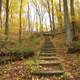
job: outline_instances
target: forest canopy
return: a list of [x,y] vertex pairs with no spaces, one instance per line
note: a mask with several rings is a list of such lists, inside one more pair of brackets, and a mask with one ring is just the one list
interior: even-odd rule
[[[68,33],[71,34],[71,38],[73,33],[73,35],[75,35],[75,31],[74,28],[78,29],[77,30],[78,33],[80,28],[79,26],[80,24],[80,7],[79,3],[80,5],[80,0],[65,0],[67,1],[61,0],[44,0],[46,1],[42,0],[0,0],[0,34],[2,38],[6,37],[6,39],[10,39],[8,38],[13,36],[12,35],[15,37],[16,36],[20,36],[16,39],[19,39],[21,41],[22,36],[26,35],[28,31],[29,33],[33,32],[37,32],[50,31],[55,35],[55,33],[59,32],[63,32],[66,31],[66,32],[67,37],[69,41],[70,43],[72,39],[70,39],[70,35],[68,35]],[[70,29],[73,29],[73,32],[70,31]],[[71,27],[68,26],[73,26]]]

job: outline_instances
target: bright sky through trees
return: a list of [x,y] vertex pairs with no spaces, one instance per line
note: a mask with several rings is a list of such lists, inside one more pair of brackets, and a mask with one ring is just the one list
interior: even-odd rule
[[[38,25],[40,25],[39,22],[40,17],[43,18],[43,24],[44,26],[42,27],[49,26],[50,26],[50,23],[48,11],[46,6],[46,4],[47,6],[46,1],[42,0],[24,0],[22,4],[22,18],[23,16],[22,20],[24,18],[26,24],[26,21],[28,21],[28,4],[29,6],[29,18],[31,22],[32,25],[38,23]],[[12,11],[12,13],[14,17],[13,19],[15,19],[14,22],[15,22],[16,18],[19,18],[20,1],[18,0],[10,0],[10,13],[8,14],[11,14],[11,9]],[[61,4],[62,9],[61,7],[62,12],[59,12],[58,10],[59,6],[58,8],[59,0],[53,0],[54,9],[54,13],[55,23],[57,26],[59,24],[58,21],[57,17],[62,16],[64,15],[63,10],[63,0],[60,1],[62,1]],[[75,13],[78,13],[78,10],[77,10],[79,6],[76,5],[80,2],[80,0],[75,0],[75,5],[74,3],[75,7]],[[1,19],[4,20],[5,17],[4,17],[6,15],[5,10],[5,6],[3,6],[2,9],[2,15],[4,18]],[[37,4],[38,8],[38,10],[36,13],[36,5],[35,7],[34,3]],[[69,2],[68,6],[70,3],[70,0],[68,0],[68,4]],[[52,6],[50,4],[50,10]],[[52,18],[52,14],[50,12],[50,14]],[[27,24],[23,25],[26,26],[27,26]],[[3,3],[4,5],[6,4],[4,3]],[[68,7],[70,8],[70,6]],[[70,13],[70,9],[69,10]]]

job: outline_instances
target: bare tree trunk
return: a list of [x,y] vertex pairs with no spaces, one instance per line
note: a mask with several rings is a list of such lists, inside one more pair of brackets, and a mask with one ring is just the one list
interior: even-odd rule
[[[59,11],[61,14],[61,0],[59,0]],[[61,20],[62,22],[62,17],[61,16],[59,17],[60,25],[62,28],[62,24]]]
[[13,24],[13,12],[11,8],[11,24]]
[[64,9],[64,25],[66,32],[66,36],[67,40],[66,38],[66,44],[69,46],[67,47],[71,47],[72,41],[72,35],[73,37],[71,30],[72,29],[71,26],[69,17],[68,13],[68,9],[67,0],[63,0],[64,7],[63,5]]
[[71,14],[72,22],[71,20],[72,26],[72,30],[74,37],[73,35],[73,40],[77,39],[76,38],[76,33],[75,28],[76,30],[75,25],[76,27],[74,19],[75,14],[74,9],[74,0],[70,0],[70,6]]
[[40,15],[38,13],[39,17],[39,21],[40,27],[39,25],[40,29],[39,27],[41,33],[42,29],[41,24],[42,26],[42,21],[40,20],[42,20]]
[[5,40],[9,39],[8,38],[9,30],[9,0],[6,0],[6,18],[5,29],[5,33],[6,37]]
[[38,33],[39,29],[38,31],[37,19],[37,5],[36,7],[36,16],[35,14],[36,18],[36,29]]
[[30,15],[29,7],[29,3],[28,5],[28,31],[30,32],[31,31],[30,26],[30,18],[29,15],[30,17],[29,13]]
[[54,16],[54,9],[53,0],[52,0],[52,4],[51,2],[52,8],[52,32],[54,36],[55,34],[55,27]]
[[20,22],[19,33],[19,42],[21,42],[22,34],[22,20],[21,22],[22,18],[21,20],[22,14],[22,0],[21,0],[20,5]]
[[2,0],[0,0],[0,26],[2,30]]

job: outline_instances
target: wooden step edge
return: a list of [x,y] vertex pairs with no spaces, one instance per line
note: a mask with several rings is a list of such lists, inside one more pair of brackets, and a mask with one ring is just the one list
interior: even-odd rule
[[56,64],[57,65],[62,63],[59,61],[54,61],[52,62],[40,62],[39,65],[52,65]]
[[56,50],[56,49],[52,47],[53,48],[46,48],[44,47],[40,50],[47,50],[45,49],[52,50]]
[[40,51],[40,53],[53,53],[57,51],[55,51]]
[[51,53],[53,54],[50,53],[46,53],[44,54],[39,54],[39,56],[56,56],[56,54]]
[[59,57],[53,56],[51,57],[41,57],[38,59],[54,59],[52,60],[56,59],[59,60]]
[[55,52],[55,50],[42,50],[39,52]]
[[48,55],[57,54],[55,53],[38,53],[41,54],[47,54],[45,55],[50,54]]
[[64,73],[65,72],[61,70],[57,70],[55,71],[37,71],[32,73],[32,75],[43,75],[41,76],[46,75],[48,76],[53,75],[63,75]]
[[61,62],[57,60],[56,60],[52,62],[49,61],[45,62],[47,61],[43,62],[39,62],[39,64],[61,64]]

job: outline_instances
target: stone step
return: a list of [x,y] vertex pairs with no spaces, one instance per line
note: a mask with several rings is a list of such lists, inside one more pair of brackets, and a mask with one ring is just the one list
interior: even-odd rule
[[[36,71],[32,72],[32,76],[33,76],[32,80],[60,80],[58,79],[55,79],[53,78],[54,76],[60,78],[58,77],[64,76],[64,72],[65,73],[63,69],[62,65],[59,59],[59,57],[57,57],[56,49],[55,48],[49,37],[46,36],[44,40],[44,43],[41,50],[39,54],[39,62],[38,69]],[[50,77],[52,78],[47,78],[45,79],[45,77]],[[59,79],[61,80],[65,80],[63,79]],[[35,78],[36,77],[38,78]]]
[[44,49],[56,50],[56,48],[52,47],[47,48],[46,46],[46,48],[44,47],[41,48]]
[[54,44],[50,41],[46,41],[42,44]]
[[53,60],[40,60],[40,62],[50,62],[48,63],[53,62],[61,62],[59,60],[55,59]]
[[55,46],[51,45],[46,45],[48,44],[42,46],[45,47],[49,47],[47,48],[52,47],[53,48]]
[[51,43],[44,43],[43,47],[44,46],[53,46],[53,44]]
[[43,51],[43,50],[39,52],[41,53],[52,53],[57,51],[53,50],[55,51],[45,51],[47,50]]
[[48,48],[45,48],[41,49],[41,51],[55,51],[55,49]]
[[57,60],[49,61],[51,60],[43,60],[45,61],[41,60],[40,59],[39,64],[45,64],[45,65],[49,64],[47,65],[51,64],[49,65],[56,64],[61,64],[61,61]]
[[44,43],[48,43],[48,42],[52,43],[52,41],[50,40],[44,40]]
[[55,52],[56,50],[44,49],[40,50],[43,52],[47,52],[52,53],[50,52]]
[[60,67],[61,63],[62,62],[56,61],[52,61],[54,62],[40,62],[39,65],[42,65],[45,66],[43,65],[47,66],[45,65],[50,66],[59,65]]
[[59,75],[61,76],[58,75],[57,77],[53,75],[54,76],[32,76],[32,79],[30,80],[67,80],[64,75]]
[[45,46],[41,47],[44,48],[49,49],[47,48],[51,49],[49,48],[54,48],[54,46]]
[[47,41],[43,42],[45,43],[53,43],[49,40]]
[[53,46],[53,44],[51,43],[44,43],[43,46]]
[[45,41],[44,44],[47,44],[45,43],[50,44],[54,44],[50,41]]
[[56,56],[56,53],[39,53],[39,56]]
[[46,39],[43,41],[47,42],[51,42],[51,40],[50,39]]
[[42,45],[53,45],[52,42],[46,42]]
[[54,51],[56,49],[54,48],[44,48],[44,47],[40,50],[44,50],[45,52],[45,50]]
[[55,64],[53,65],[39,65],[38,70],[41,71],[50,71],[59,70],[63,70],[63,68],[61,64]]
[[51,56],[53,57],[40,57],[40,60],[59,60],[59,57],[55,57]]
[[51,76],[55,75],[56,76],[65,74],[64,73],[64,71],[62,70],[56,70],[54,71],[37,71],[32,73],[32,75],[36,75],[40,76],[38,75],[45,76]]

